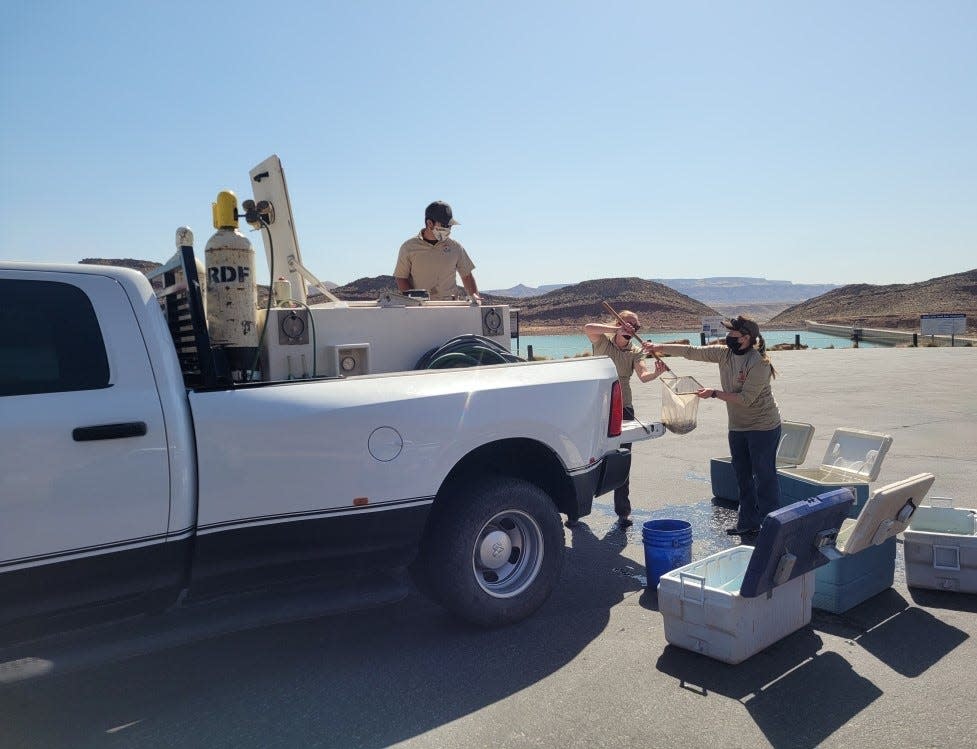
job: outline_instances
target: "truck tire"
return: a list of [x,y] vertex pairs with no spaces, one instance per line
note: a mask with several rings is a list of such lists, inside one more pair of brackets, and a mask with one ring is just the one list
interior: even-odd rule
[[455,615],[478,625],[494,627],[516,622],[530,615],[542,605],[557,584],[563,564],[564,538],[562,526],[553,501],[542,489],[524,480],[507,477],[478,477],[456,488],[435,511],[425,536],[417,570],[423,577],[420,588]]

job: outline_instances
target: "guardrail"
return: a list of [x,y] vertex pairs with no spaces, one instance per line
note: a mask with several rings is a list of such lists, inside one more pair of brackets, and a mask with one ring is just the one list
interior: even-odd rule
[[805,319],[805,328],[810,331],[844,338],[848,338],[854,342],[861,341],[891,345],[902,345],[977,346],[977,338],[963,336],[937,335],[924,335],[916,331],[910,331],[870,328],[858,326],[820,323]]

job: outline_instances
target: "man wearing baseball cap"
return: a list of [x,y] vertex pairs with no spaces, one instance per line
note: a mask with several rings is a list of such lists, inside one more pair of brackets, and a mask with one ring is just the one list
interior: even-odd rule
[[451,206],[440,200],[427,206],[425,213],[425,225],[418,235],[408,240],[401,246],[393,275],[400,290],[426,289],[431,299],[452,299],[457,297],[456,274],[460,276],[465,290],[476,303],[482,301],[472,272],[475,267],[462,245],[450,238],[451,228],[459,223],[453,217]]

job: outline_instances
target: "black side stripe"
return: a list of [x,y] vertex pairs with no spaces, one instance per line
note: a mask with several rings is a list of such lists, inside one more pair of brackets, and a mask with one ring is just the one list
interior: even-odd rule
[[191,527],[178,531],[152,535],[103,544],[80,547],[39,555],[21,557],[0,562],[0,569],[28,563],[38,563],[79,554],[103,552],[139,544],[161,543],[191,532],[210,531],[238,526],[271,524],[271,522],[281,522],[333,515],[365,513],[378,508],[386,509],[399,506],[429,502],[433,501],[434,496],[429,496],[383,502],[362,506],[312,510],[296,513],[285,513],[242,518],[211,524]]
[[148,544],[154,542],[162,542],[187,533],[194,529],[188,528],[181,531],[151,535],[142,537],[126,539],[121,541],[57,551],[45,554],[21,557],[0,562],[0,569],[11,566],[32,562],[39,562],[82,553],[106,551],[138,544]]

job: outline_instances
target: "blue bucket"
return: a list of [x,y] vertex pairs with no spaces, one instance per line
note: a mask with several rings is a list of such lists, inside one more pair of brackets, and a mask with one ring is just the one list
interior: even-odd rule
[[656,590],[661,576],[672,570],[691,562],[692,529],[690,522],[674,519],[647,520],[642,526],[642,536],[644,547],[648,590]]

